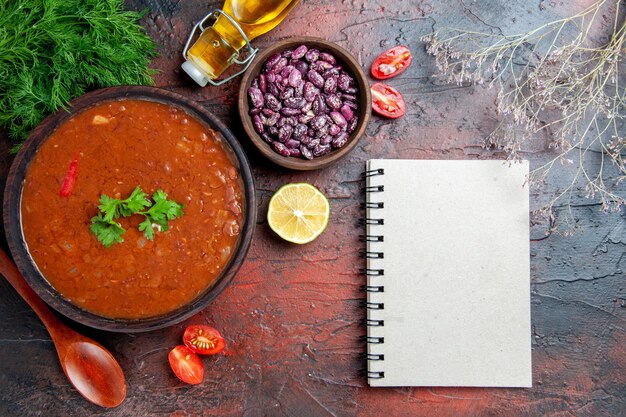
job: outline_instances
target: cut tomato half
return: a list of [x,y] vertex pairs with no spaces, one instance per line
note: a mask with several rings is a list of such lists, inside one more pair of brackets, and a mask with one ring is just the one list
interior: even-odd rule
[[371,86],[372,98],[372,106],[373,110],[382,115],[391,118],[398,118],[405,114],[406,110],[406,105],[403,96],[394,88],[383,83],[376,83]]
[[202,363],[197,355],[187,347],[183,345],[179,345],[170,351],[168,358],[171,367],[176,376],[182,381],[191,384],[198,384],[202,382],[204,375],[204,369]]
[[193,352],[204,355],[212,355],[221,352],[225,346],[225,341],[219,332],[212,327],[205,325],[189,325],[186,329],[183,335],[184,344]]
[[371,67],[371,73],[374,78],[381,79],[387,79],[398,75],[405,71],[409,67],[412,62],[412,54],[406,46],[401,45],[390,48],[378,56],[374,61]]

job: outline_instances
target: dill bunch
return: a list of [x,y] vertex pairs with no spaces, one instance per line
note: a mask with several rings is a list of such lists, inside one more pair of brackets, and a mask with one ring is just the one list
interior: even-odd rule
[[150,59],[156,55],[154,43],[138,23],[142,13],[124,10],[122,0],[0,0],[0,125],[7,129],[15,143],[14,150],[17,150],[30,131],[48,114],[67,105],[69,101],[90,89],[119,85],[154,84],[151,76],[156,71],[149,68]]

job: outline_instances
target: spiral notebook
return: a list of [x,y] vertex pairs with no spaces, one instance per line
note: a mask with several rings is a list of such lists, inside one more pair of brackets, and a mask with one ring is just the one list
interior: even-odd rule
[[479,161],[386,160],[368,160],[366,167],[366,227],[367,287],[367,337],[368,381],[370,386],[444,386],[531,387],[531,349],[529,251],[529,192],[526,184],[528,162]]

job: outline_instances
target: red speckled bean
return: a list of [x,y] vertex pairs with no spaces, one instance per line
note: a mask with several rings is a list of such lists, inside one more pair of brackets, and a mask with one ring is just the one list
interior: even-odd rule
[[304,61],[297,61],[294,65],[296,69],[297,69],[302,73],[300,74],[305,74],[307,73],[309,69],[309,65]]
[[278,99],[274,95],[270,93],[266,93],[264,96],[265,103],[267,107],[276,112],[279,111],[282,107],[282,105]]
[[294,96],[295,91],[293,87],[289,87],[280,92],[279,97],[282,100],[286,100],[284,99],[290,98]]
[[354,110],[356,110],[358,107],[356,103],[349,101],[344,101],[344,103],[343,104]]
[[312,129],[317,130],[321,129],[322,127],[326,125],[327,121],[325,117],[322,115],[318,115],[320,116],[316,116],[310,121],[310,125]]
[[305,146],[300,146],[300,149],[299,147],[302,156],[306,159],[310,160],[314,159],[314,156],[312,152]]
[[270,72],[276,64],[280,61],[281,57],[282,57],[280,53],[275,53],[277,54],[272,55],[267,61],[265,65],[266,70]]
[[280,74],[283,79],[288,78],[291,73],[295,67],[291,65],[287,65],[286,67],[281,70]]
[[295,139],[299,139],[305,134],[308,129],[306,125],[299,123],[294,128],[292,136]]
[[330,63],[324,61],[318,60],[310,65],[311,69],[319,72],[322,73],[333,68],[332,64],[328,64]]
[[287,139],[284,144],[285,144],[286,147],[290,149],[298,148],[300,145],[300,141],[293,139]]
[[332,94],[334,95],[328,95],[325,97],[325,101],[328,106],[329,107],[334,110],[336,110],[340,109],[343,103],[342,102],[341,98],[339,96]]
[[271,83],[267,85],[267,92],[275,96],[277,96],[281,93],[276,84],[272,83]]
[[[306,145],[308,149],[310,149],[312,150],[319,146],[321,140],[313,138],[315,139],[311,139],[311,141]],[[303,141],[300,142],[304,143]]]
[[321,52],[319,55],[319,59],[326,62],[331,64],[335,64],[336,62],[336,60],[334,56],[326,52]]
[[346,121],[350,121],[353,118],[354,114],[352,110],[349,106],[344,103],[344,104],[340,109],[341,114],[343,115]]
[[358,117],[356,116],[354,116],[349,122],[347,126],[347,131],[348,133],[352,133],[356,128],[358,123]]
[[302,123],[303,124],[307,124],[311,121],[314,116],[309,114],[300,114],[302,115],[298,116],[298,122]]
[[273,141],[271,147],[278,153],[283,156],[290,156],[290,152],[288,148],[283,144],[277,141]]
[[315,49],[310,49],[306,52],[305,57],[305,59],[309,62],[314,62],[318,60],[319,58],[319,50]]
[[330,77],[339,77],[339,70],[336,68],[332,68],[328,70],[327,70],[322,73],[322,76],[326,79]]
[[300,109],[306,104],[306,100],[304,98],[300,97],[290,97],[292,98],[288,98],[283,101],[284,106],[287,107],[296,109]]
[[294,68],[289,74],[289,85],[293,87],[297,87],[300,82],[301,80],[302,82],[302,73],[296,69]]
[[317,157],[324,155],[328,153],[332,150],[332,148],[330,144],[324,145],[320,144],[313,149],[313,154],[316,158]]
[[299,138],[299,139],[302,145],[307,146],[312,142],[313,139],[314,138],[308,135],[304,135]]
[[259,114],[253,116],[253,126],[256,132],[260,134],[264,133],[264,124]]
[[303,95],[304,97],[307,101],[312,102],[319,93],[321,91],[316,87],[309,81],[308,81],[304,84]]
[[278,140],[283,143],[290,139],[293,132],[293,127],[289,125],[286,124],[279,129],[278,136]]
[[336,92],[337,86],[337,78],[335,77],[330,77],[326,79],[324,84],[323,89],[326,94],[332,94]]
[[328,110],[327,106],[324,99],[321,95],[317,95],[314,101],[313,100],[312,110],[315,115],[320,115],[325,114]]
[[283,57],[281,57],[276,64],[272,67],[270,71],[276,74],[280,74],[282,70],[286,67],[288,63],[287,58]]
[[251,87],[248,90],[248,95],[251,103],[253,107],[258,108],[262,108],[264,104],[264,99],[263,94],[259,88]]
[[307,75],[307,79],[316,87],[321,89],[324,85],[325,80],[324,79],[318,72],[312,69],[308,71]]
[[274,113],[274,114],[268,117],[264,124],[267,126],[273,126],[277,123],[280,118],[281,117],[279,113]]
[[304,45],[299,45],[291,54],[291,58],[295,60],[299,59],[303,57],[304,57],[308,50],[308,47]]
[[281,114],[282,114],[286,116],[296,116],[300,114],[301,114],[301,110],[296,108],[283,107],[281,110]]
[[352,84],[353,80],[350,76],[344,73],[345,74],[340,74],[338,80],[338,86],[340,90],[345,91],[350,88],[351,83]]
[[346,120],[342,114],[338,112],[331,112],[330,115],[334,123],[340,127],[344,127],[348,125]]
[[322,142],[325,137],[329,137],[328,132],[328,125],[325,125],[320,128],[320,129],[316,131],[314,137],[318,139]]
[[266,78],[265,74],[260,74],[258,80],[259,88],[263,94],[264,93],[266,92],[267,84]]
[[332,146],[337,149],[343,147],[347,141],[349,137],[349,136],[346,132],[342,132],[336,136],[332,141]]

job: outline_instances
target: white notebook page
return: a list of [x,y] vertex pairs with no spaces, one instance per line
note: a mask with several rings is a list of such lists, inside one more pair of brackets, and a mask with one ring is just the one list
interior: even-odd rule
[[366,184],[371,187],[384,186],[384,192],[367,192],[367,202],[384,202],[384,208],[367,208],[367,218],[384,220],[384,224],[368,224],[367,235],[385,237],[383,242],[368,242],[368,253],[383,253],[384,258],[367,258],[370,271],[384,270],[383,276],[368,276],[368,286],[384,286],[384,292],[368,292],[370,307],[384,304],[384,309],[368,309],[368,320],[384,320],[383,327],[368,327],[368,336],[384,339],[384,343],[368,344],[368,354],[374,359],[384,354],[384,360],[371,360],[367,363],[371,376],[384,371],[384,378],[368,378],[370,386],[460,386],[531,387],[531,350],[529,252],[529,195],[526,180],[528,169],[527,161],[511,164],[500,161],[369,160],[367,170],[383,169],[385,174],[368,176]]

